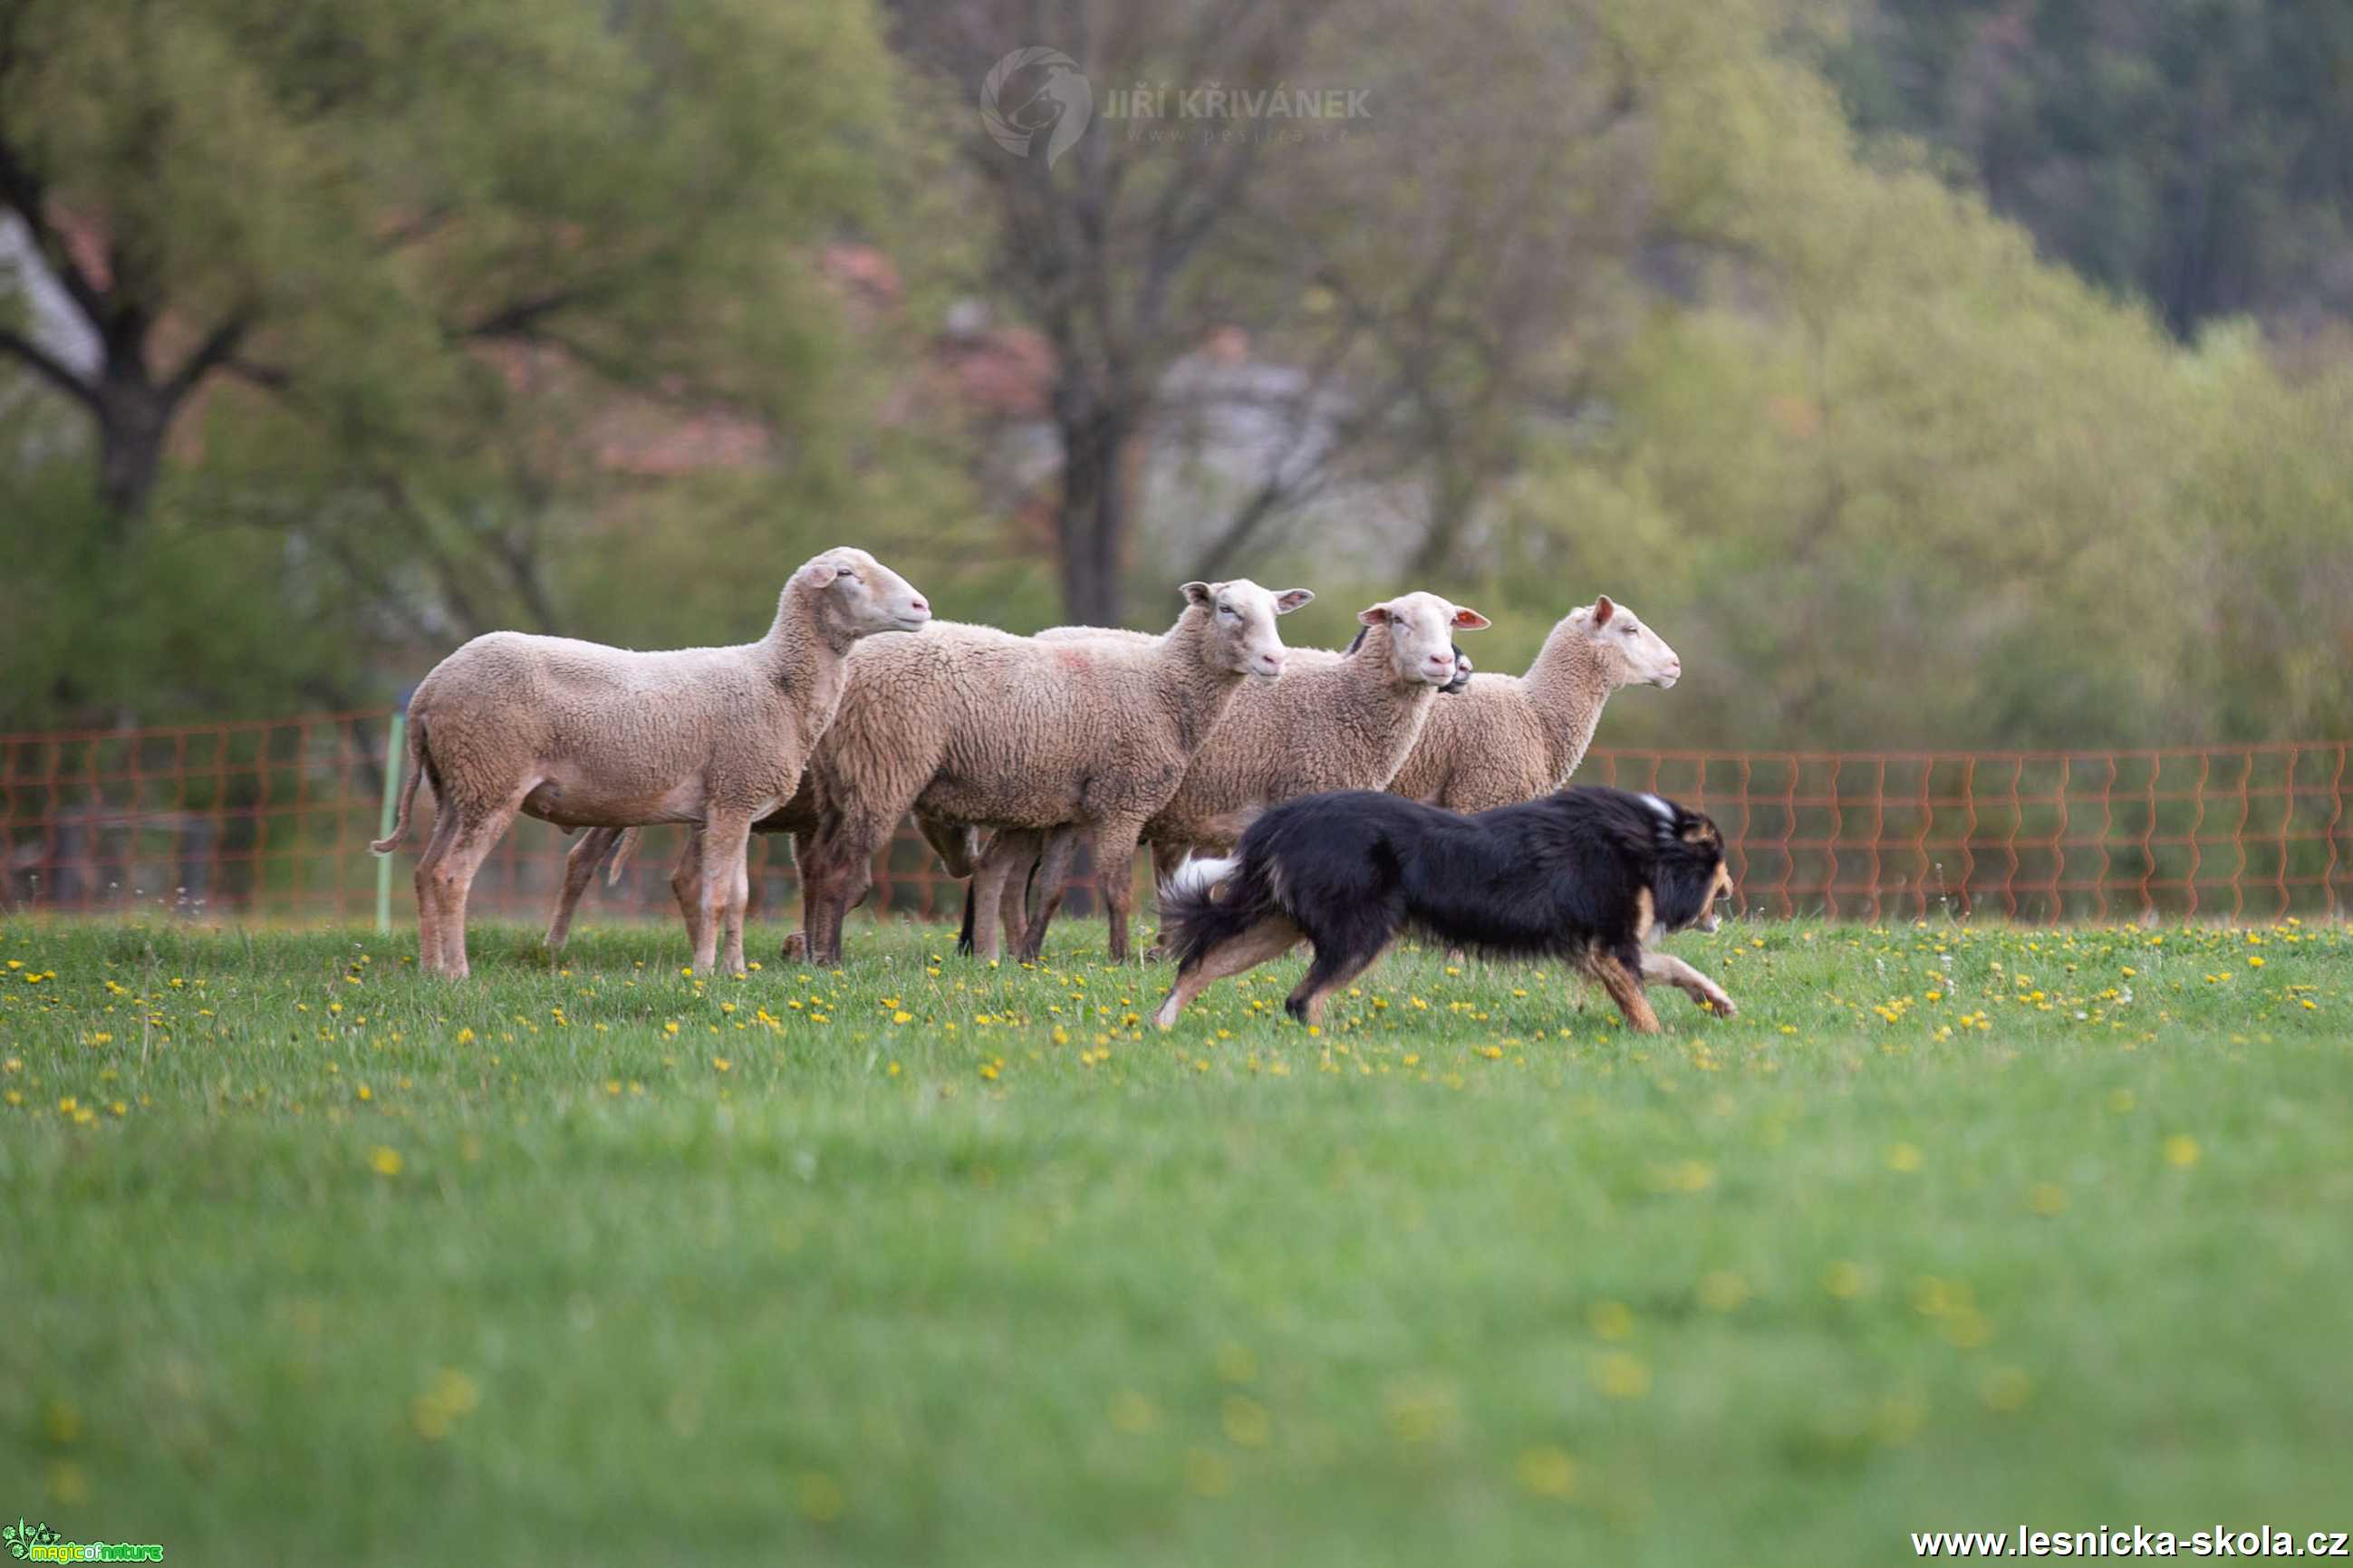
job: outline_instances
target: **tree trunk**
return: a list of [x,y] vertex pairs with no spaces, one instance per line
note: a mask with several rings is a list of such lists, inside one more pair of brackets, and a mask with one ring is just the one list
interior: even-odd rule
[[159,477],[174,400],[167,389],[153,385],[139,369],[108,366],[96,390],[96,413],[100,446],[99,492],[117,532],[145,515]]
[[1115,626],[1121,624],[1123,599],[1120,568],[1128,521],[1124,456],[1128,444],[1125,417],[1117,412],[1094,409],[1063,420],[1064,467],[1062,490],[1056,521],[1064,613],[1071,624]]

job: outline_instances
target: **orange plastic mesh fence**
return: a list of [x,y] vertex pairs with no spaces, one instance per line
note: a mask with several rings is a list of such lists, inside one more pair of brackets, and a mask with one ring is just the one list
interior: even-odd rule
[[[1942,912],[2021,920],[2339,916],[2353,888],[2353,822],[2347,814],[2348,742],[2134,751],[1834,753],[1594,751],[1577,778],[1656,791],[1712,813],[1725,831],[1743,906],[1767,916],[1826,914],[1878,920]],[[352,920],[374,911],[377,868],[366,844],[379,827],[389,714],[377,710],[269,722],[0,736],[0,910],[93,912],[156,907],[272,921]],[[551,910],[569,841],[556,828],[524,820],[504,840],[477,881],[470,905],[480,913],[540,920]],[[910,826],[878,854],[872,910],[952,920],[962,892]],[[667,915],[679,829],[652,829],[617,888],[596,887],[586,914]],[[761,837],[753,845],[754,906],[774,918],[790,911],[797,891],[785,844]],[[406,919],[414,900],[405,858],[394,881],[396,915]],[[1069,908],[1089,908],[1093,883],[1082,875]],[[412,823],[407,848],[421,847],[427,823]]]

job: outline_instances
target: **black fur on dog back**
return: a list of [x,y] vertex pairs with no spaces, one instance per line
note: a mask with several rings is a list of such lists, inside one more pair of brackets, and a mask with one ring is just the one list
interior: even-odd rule
[[1704,917],[1725,852],[1720,832],[1707,816],[1673,803],[1602,786],[1578,786],[1531,802],[1466,816],[1377,792],[1339,792],[1303,797],[1269,810],[1241,837],[1233,868],[1213,884],[1163,889],[1162,921],[1181,967],[1196,963],[1208,950],[1277,914],[1295,923],[1334,970],[1366,962],[1400,933],[1496,957],[1519,959],[1612,957],[1639,973],[1642,929],[1641,893],[1650,891],[1656,931],[1678,930]]

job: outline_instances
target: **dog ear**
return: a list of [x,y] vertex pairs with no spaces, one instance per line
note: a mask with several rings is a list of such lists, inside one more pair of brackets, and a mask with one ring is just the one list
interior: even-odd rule
[[1712,820],[1703,816],[1696,816],[1684,826],[1680,835],[1683,843],[1718,848],[1722,844],[1721,834]]

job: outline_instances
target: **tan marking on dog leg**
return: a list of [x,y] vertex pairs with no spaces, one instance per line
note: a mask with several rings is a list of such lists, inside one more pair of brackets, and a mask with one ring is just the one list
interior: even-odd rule
[[1325,1002],[1333,992],[1349,984],[1378,960],[1387,951],[1387,945],[1361,962],[1338,971],[1313,990],[1307,990],[1304,979],[1301,988],[1293,993],[1292,1000],[1298,1003],[1303,1014],[1303,1021],[1308,1025],[1320,1026]]
[[1198,964],[1180,971],[1167,997],[1155,1015],[1155,1025],[1163,1029],[1172,1028],[1182,1009],[1216,980],[1238,973],[1282,955],[1304,938],[1300,929],[1286,917],[1273,915],[1205,952]]
[[1661,1026],[1643,992],[1641,980],[1614,957],[1604,954],[1591,957],[1585,963],[1586,973],[1595,980],[1620,1008],[1630,1026],[1637,1033],[1651,1034],[1661,1032]]
[[1635,937],[1639,943],[1648,944],[1657,925],[1654,895],[1649,886],[1638,889],[1636,897],[1637,908]]
[[1644,952],[1641,976],[1645,984],[1662,983],[1672,984],[1722,1018],[1735,1017],[1738,1010],[1727,994],[1713,980],[1680,958],[1664,952]]

